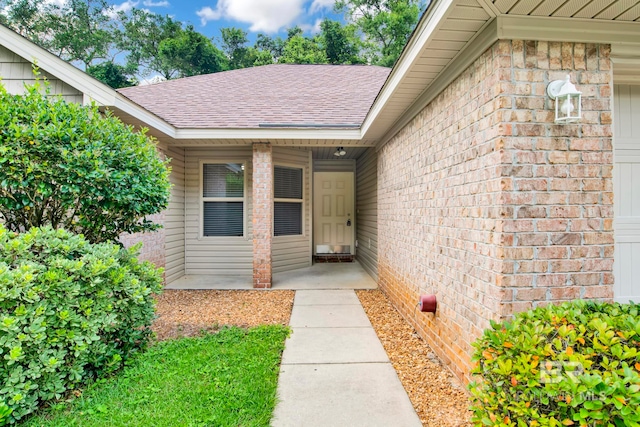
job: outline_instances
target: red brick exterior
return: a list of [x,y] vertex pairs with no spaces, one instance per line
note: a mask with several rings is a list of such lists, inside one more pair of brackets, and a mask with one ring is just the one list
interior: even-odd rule
[[[143,233],[125,234],[121,235],[119,239],[122,244],[126,247],[129,247],[139,242],[143,243],[139,258],[141,260],[150,261],[158,267],[165,268],[165,232],[164,227],[154,232]],[[161,213],[149,216],[148,219],[152,220],[153,222],[164,226],[165,218],[165,212],[161,212]]]
[[[379,283],[403,315],[461,379],[469,379],[471,344],[492,319],[497,320],[534,306],[576,298],[612,298],[613,241],[611,107],[612,77],[608,45],[507,40],[495,43],[380,150],[378,163]],[[564,78],[568,72],[583,94],[583,118],[579,124],[559,125],[553,124],[553,102],[544,95],[549,81]],[[416,312],[419,294],[437,294],[439,311],[434,315]]]
[[[130,247],[137,243],[142,242],[143,245],[140,251],[139,260],[152,262],[156,267],[163,268],[166,266],[166,252],[165,248],[166,236],[166,232],[164,228],[165,222],[166,210],[157,214],[146,217],[153,222],[162,226],[158,231],[144,233],[124,234],[120,235],[119,240],[125,247]],[[158,149],[158,154],[162,159],[166,159],[166,154],[162,150]]]
[[272,284],[272,250],[273,228],[273,175],[272,146],[268,143],[254,143],[253,148],[253,213],[252,217],[253,231],[253,288],[270,288]]

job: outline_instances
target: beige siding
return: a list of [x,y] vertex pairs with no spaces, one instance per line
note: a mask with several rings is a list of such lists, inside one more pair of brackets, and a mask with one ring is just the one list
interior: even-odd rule
[[304,191],[303,222],[303,236],[278,236],[273,239],[272,253],[273,271],[275,273],[311,266],[311,241],[312,237],[311,218],[311,159],[310,152],[296,149],[288,149],[275,147],[273,151],[273,159],[274,165],[290,166],[303,168]]
[[344,159],[340,160],[315,160],[313,164],[314,172],[355,172],[355,160]]
[[[231,275],[252,276],[252,205],[251,201],[252,187],[252,150],[250,145],[245,147],[201,148],[185,148],[185,177],[186,189],[185,222],[185,274],[191,275],[204,274],[220,276]],[[200,165],[200,160],[245,161],[245,237],[200,237],[200,206],[201,202]]]
[[[35,80],[31,63],[10,51],[4,47],[0,45],[0,81],[9,93],[20,94],[24,92],[24,83],[32,84]],[[83,103],[83,94],[71,86],[59,80],[40,69],[41,76],[46,78],[50,84],[51,93],[62,95],[67,102]]]
[[163,151],[171,160],[170,164],[172,169],[170,179],[172,185],[170,202],[165,217],[165,241],[166,255],[165,274],[167,285],[185,274],[185,154],[183,148],[171,147]]
[[375,149],[369,149],[366,153],[357,160],[356,167],[356,238],[358,242],[357,255],[357,259],[365,270],[376,280],[378,276],[377,265],[378,248],[377,217],[377,154]]

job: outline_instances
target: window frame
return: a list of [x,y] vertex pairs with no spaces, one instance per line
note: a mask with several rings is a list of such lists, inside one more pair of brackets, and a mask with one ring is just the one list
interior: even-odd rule
[[[199,204],[199,221],[198,240],[207,239],[247,239],[247,203],[248,175],[247,171],[248,167],[246,159],[229,158],[215,159],[199,159],[199,192],[198,196]],[[243,232],[242,236],[204,236],[204,202],[243,202],[243,219],[242,217]],[[204,197],[204,165],[209,164],[221,165],[234,164],[240,164],[243,169],[243,197]]]
[[[306,166],[302,166],[298,164],[287,163],[283,162],[273,162],[273,172],[272,189],[274,197],[273,198],[273,238],[284,239],[290,238],[291,239],[302,238],[307,236],[306,230],[305,213],[307,198],[307,193],[305,185]],[[299,203],[301,206],[301,234],[295,234],[275,236],[275,202],[294,203]],[[302,171],[301,177],[302,199],[278,198],[275,197],[275,171],[276,167],[279,167],[293,169],[298,169]]]

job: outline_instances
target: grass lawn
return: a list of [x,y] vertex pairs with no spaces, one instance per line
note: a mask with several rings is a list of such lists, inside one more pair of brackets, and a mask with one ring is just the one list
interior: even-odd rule
[[121,372],[112,378],[98,382],[69,404],[54,406],[26,420],[21,426],[155,426],[268,426],[275,406],[277,380],[282,353],[288,329],[282,326],[259,326],[248,330],[237,328],[222,329],[218,333],[195,338],[187,338],[159,343],[137,358]]

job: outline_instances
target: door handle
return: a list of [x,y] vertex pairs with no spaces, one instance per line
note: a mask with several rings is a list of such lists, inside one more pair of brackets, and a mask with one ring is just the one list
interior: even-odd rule
[[346,224],[349,228],[351,225],[351,219],[348,219]]

